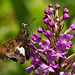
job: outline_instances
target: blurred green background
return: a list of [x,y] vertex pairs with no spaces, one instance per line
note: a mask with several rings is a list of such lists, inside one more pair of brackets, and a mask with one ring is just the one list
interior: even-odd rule
[[[30,23],[34,18],[38,18],[31,24],[30,25],[33,30],[33,33],[37,33],[37,30],[39,26],[43,26],[46,27],[46,26],[43,22],[44,9],[48,7],[48,4],[52,3],[55,6],[56,3],[58,3],[62,6],[61,7],[59,11],[60,16],[61,15],[63,14],[63,10],[65,7],[69,9],[70,12],[69,13],[70,18],[65,22],[65,27],[63,31],[64,32],[73,22],[75,25],[75,0],[0,0],[0,45],[5,42],[9,40],[11,38],[17,35],[21,26],[22,23],[28,23],[26,22]],[[22,65],[19,63],[15,62],[11,60],[8,60],[0,61],[0,75],[33,75],[31,74],[27,74],[27,71],[24,69],[30,65],[30,62],[31,58],[30,60],[25,62],[26,63]],[[73,43],[73,46],[69,51],[67,56],[75,52],[75,43]],[[31,31],[32,32],[29,26],[27,26],[26,29],[27,33],[31,33],[32,35]],[[71,35],[74,31],[70,33]],[[75,42],[75,39],[72,40]]]

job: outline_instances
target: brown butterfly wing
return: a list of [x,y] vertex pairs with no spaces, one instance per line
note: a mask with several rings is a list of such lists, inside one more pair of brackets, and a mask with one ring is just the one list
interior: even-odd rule
[[7,49],[5,54],[8,55],[6,56],[14,60],[15,59],[21,63],[24,63],[25,61],[25,56],[22,55],[24,54],[21,54],[19,50],[18,51],[17,47],[23,47],[25,40],[24,42],[24,38],[21,38],[16,36],[15,40],[13,41]]
[[14,42],[15,37],[13,37],[13,38],[6,42],[0,46],[0,60],[3,59],[1,60],[5,59],[9,59],[8,58],[5,54],[7,49],[10,45],[12,42],[13,40]]
[[[17,60],[18,61],[20,61],[20,63],[24,63],[25,62],[25,58],[28,59],[29,59],[30,50],[28,37],[26,33],[25,29],[21,29],[18,35],[19,36],[14,37],[8,41],[4,43],[4,44],[0,46],[0,59],[4,60],[2,59],[9,59],[7,58],[13,59],[13,58]],[[22,53],[19,51],[17,47],[21,48],[21,46],[24,50],[24,52]],[[25,55],[22,54],[25,52]]]

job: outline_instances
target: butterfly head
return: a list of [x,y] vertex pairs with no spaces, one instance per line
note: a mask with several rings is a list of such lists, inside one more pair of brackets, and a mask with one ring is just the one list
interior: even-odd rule
[[25,29],[20,29],[20,31],[18,35],[20,37],[27,36],[26,31]]

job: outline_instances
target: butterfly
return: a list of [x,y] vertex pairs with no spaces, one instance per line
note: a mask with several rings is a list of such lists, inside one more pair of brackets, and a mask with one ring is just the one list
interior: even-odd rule
[[30,45],[29,47],[30,40],[28,38],[28,33],[27,35],[26,31],[24,26],[22,29],[21,28],[17,36],[14,37],[9,40],[0,46],[0,60],[9,59],[11,59],[15,61],[19,61],[22,65],[25,61],[25,59],[28,60],[29,59],[30,51]]

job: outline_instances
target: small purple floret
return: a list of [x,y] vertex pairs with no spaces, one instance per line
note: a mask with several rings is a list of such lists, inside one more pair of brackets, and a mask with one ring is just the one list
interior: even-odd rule
[[45,49],[49,48],[50,42],[49,40],[46,40],[41,43],[39,43],[39,47],[43,49]]
[[44,11],[45,14],[52,14],[52,10],[51,9],[47,9],[47,7]]
[[75,31],[73,34],[74,38],[75,36]]
[[44,32],[44,36],[49,37],[47,38],[51,37],[51,32],[49,30],[46,30],[45,34]]
[[60,72],[59,75],[72,75],[70,71],[69,73]]
[[45,14],[48,14],[48,10],[47,7],[44,11]]
[[56,48],[57,50],[62,52],[66,50],[66,47],[70,48],[72,44],[72,41],[70,41],[71,39],[71,35],[67,34],[60,34],[59,38],[60,36],[60,40],[56,41],[59,43],[56,43]]
[[59,38],[60,36],[60,40],[63,40],[64,44],[65,43],[71,40],[71,35],[67,34],[60,34]]
[[51,28],[52,26],[52,28],[55,27],[55,22],[51,20],[49,24]]
[[56,44],[56,49],[60,52],[66,51],[65,50],[67,46],[64,44],[63,44],[59,43],[61,44]]
[[44,21],[45,24],[49,24],[49,19],[47,18],[45,18]]
[[56,4],[55,7],[56,9],[60,9],[60,5],[58,4]]
[[49,16],[45,15],[44,14],[43,19],[48,18],[48,17]]
[[50,41],[48,40],[46,40],[41,43],[45,46],[49,46],[50,45]]
[[38,31],[39,33],[43,33],[44,31],[43,27],[39,26]]
[[69,19],[69,16],[66,12],[63,16],[64,21],[65,20]]
[[48,9],[48,14],[51,15],[52,14],[52,10],[50,9]]
[[75,24],[73,24],[69,27],[73,30],[75,30]]
[[52,5],[54,4],[49,4],[48,6],[49,8],[54,6]]
[[34,43],[36,43],[42,39],[42,37],[36,33],[31,35],[33,38],[31,38],[31,41]]
[[64,13],[69,13],[69,11],[66,7],[63,12]]

